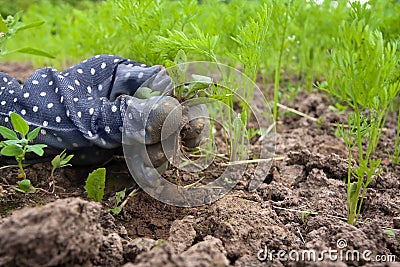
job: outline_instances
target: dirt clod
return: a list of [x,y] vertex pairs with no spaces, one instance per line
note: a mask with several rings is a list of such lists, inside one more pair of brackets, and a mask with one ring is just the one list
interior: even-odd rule
[[99,223],[99,217],[101,209],[101,205],[83,200],[78,198],[68,198],[58,200],[41,207],[33,208],[27,208],[16,211],[10,216],[0,221],[0,266],[12,262],[19,266],[53,266],[65,264],[82,264],[97,255],[102,241],[102,229]]
[[169,242],[174,249],[175,253],[181,253],[190,247],[194,242],[194,240],[196,236],[196,232],[193,226],[194,222],[194,217],[192,216],[188,216],[184,218],[185,219],[175,221],[172,225],[170,229],[170,235],[168,239]]
[[207,266],[224,267],[229,266],[229,261],[226,256],[226,252],[224,249],[222,241],[212,236],[206,236],[204,240],[191,247],[187,251],[177,254],[173,253],[173,249],[167,242],[154,249],[146,253],[140,254],[135,262],[124,265],[124,267],[145,267],[149,266],[184,267],[196,267]]

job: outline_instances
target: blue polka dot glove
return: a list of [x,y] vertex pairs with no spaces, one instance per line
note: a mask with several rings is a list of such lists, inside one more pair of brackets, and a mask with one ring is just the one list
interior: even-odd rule
[[[143,142],[148,145],[157,145],[161,140],[160,126],[170,110],[178,105],[178,100],[169,96],[172,89],[171,80],[162,66],[148,66],[120,57],[104,55],[98,55],[82,62],[62,72],[49,68],[37,70],[24,84],[4,73],[0,73],[0,124],[12,128],[9,117],[10,112],[20,113],[32,128],[42,126],[40,133],[35,142],[46,144],[51,148],[45,151],[68,149],[75,155],[76,163],[85,164],[95,164],[103,162],[111,158],[115,150],[120,148],[122,139],[123,121],[129,104],[130,108],[129,123],[130,137],[139,142]],[[137,90],[145,81],[151,89],[151,97],[133,96]],[[152,109],[148,119],[144,124],[142,116],[148,109]]]

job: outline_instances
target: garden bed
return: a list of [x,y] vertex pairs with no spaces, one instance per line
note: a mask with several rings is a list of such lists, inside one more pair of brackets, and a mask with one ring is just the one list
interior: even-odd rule
[[[276,158],[262,185],[254,192],[247,192],[247,186],[252,173],[250,166],[244,177],[230,193],[211,205],[194,208],[182,208],[166,205],[152,198],[142,191],[137,192],[118,215],[113,215],[107,210],[115,204],[114,193],[125,188],[136,188],[123,159],[116,159],[105,165],[107,172],[106,194],[101,205],[87,200],[83,186],[88,173],[98,166],[91,168],[71,167],[56,174],[57,187],[54,194],[39,193],[25,194],[15,191],[13,187],[17,181],[17,169],[1,169],[0,192],[0,265],[14,263],[20,266],[71,265],[78,264],[88,266],[200,266],[320,266],[322,262],[269,259],[269,255],[264,253],[266,248],[275,255],[280,250],[287,251],[286,258],[293,257],[337,249],[337,260],[330,260],[327,255],[322,263],[330,266],[386,266],[383,262],[367,262],[361,255],[367,251],[372,251],[368,256],[372,259],[377,255],[394,255],[400,261],[400,167],[392,166],[389,156],[395,136],[396,118],[389,118],[378,152],[383,160],[383,171],[369,186],[362,209],[361,217],[356,227],[346,223],[347,211],[346,201],[347,153],[345,143],[335,136],[335,129],[328,124],[345,120],[346,114],[338,115],[329,108],[329,98],[322,93],[308,92],[304,89],[288,105],[312,117],[321,118],[320,123],[298,115],[281,110],[281,119],[277,127]],[[35,186],[47,189],[50,179],[51,163],[42,163],[27,167],[27,175]],[[1,70],[24,80],[33,70],[29,65],[8,63],[1,66]],[[343,256],[346,251],[359,252],[360,260]],[[214,164],[205,171],[210,175],[218,170],[219,165]],[[37,243],[44,247],[31,246]]]

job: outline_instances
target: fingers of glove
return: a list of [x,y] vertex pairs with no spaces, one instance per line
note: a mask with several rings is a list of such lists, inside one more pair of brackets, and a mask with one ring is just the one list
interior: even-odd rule
[[149,144],[153,144],[158,142],[168,137],[179,130],[180,126],[182,122],[182,109],[177,99],[167,96],[162,97],[153,97],[150,101],[150,98],[145,108],[145,114],[149,114],[147,120],[145,124],[146,126],[146,140],[149,140]]
[[[152,97],[143,100],[133,97],[131,99],[127,112],[124,125],[126,137],[132,139],[137,142],[147,144],[155,144],[166,138],[179,130],[182,122],[182,109],[178,101],[174,98],[167,96],[161,96],[159,97]],[[137,120],[139,116],[141,119]]]
[[[141,88],[140,87],[135,96],[138,95],[139,91],[142,89],[146,90],[147,89],[152,90],[148,92],[151,93],[159,93],[156,95],[170,95],[172,92],[173,86],[173,82],[171,78],[164,67],[162,67],[161,71],[151,77],[142,84],[142,88]],[[137,96],[137,97],[144,98],[149,98],[144,95],[144,97]]]
[[133,145],[132,150],[136,152],[133,153],[129,159],[128,164],[130,168],[133,172],[133,174],[140,182],[141,186],[148,186],[156,188],[161,185],[160,183],[161,181],[158,174],[164,173],[167,169],[168,165],[168,161],[163,161],[160,165],[156,167],[149,163],[143,155],[146,151],[146,146],[135,144],[137,145]]
[[187,147],[192,148],[199,146],[200,142],[205,139],[209,138],[210,125],[208,111],[206,105],[202,104],[192,106],[184,108],[184,116],[186,121],[187,121],[183,128],[181,132],[182,141],[183,145]]
[[152,77],[157,75],[162,69],[162,67],[157,65],[157,66],[146,67],[125,65],[126,64],[120,64],[117,68],[115,73],[114,80],[110,94],[109,98],[111,101],[115,100],[118,96],[123,95],[134,95],[137,89],[145,82]]
[[162,165],[167,161],[167,159],[163,151],[162,145],[161,143],[157,143],[152,145],[147,145],[145,150],[142,150],[142,157],[144,162],[146,166],[153,166],[157,168]]

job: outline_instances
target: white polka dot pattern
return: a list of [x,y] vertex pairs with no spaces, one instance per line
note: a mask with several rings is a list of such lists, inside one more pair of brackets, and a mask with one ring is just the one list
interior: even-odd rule
[[[132,94],[146,79],[155,74],[157,69],[120,57],[105,55],[97,55],[74,66],[62,72],[56,70],[52,68],[44,68],[36,71],[24,84],[20,84],[18,80],[0,71],[0,123],[10,128],[9,114],[13,111],[21,114],[28,123],[33,127],[41,126],[42,128],[36,141],[60,149],[89,148],[94,145],[104,148],[114,148],[120,146],[121,140],[122,119],[121,114],[125,114],[127,104],[126,97],[109,98],[115,91],[117,95],[126,94]],[[140,123],[140,116],[130,114],[130,119],[135,120]],[[121,77],[112,77],[121,66]]]

